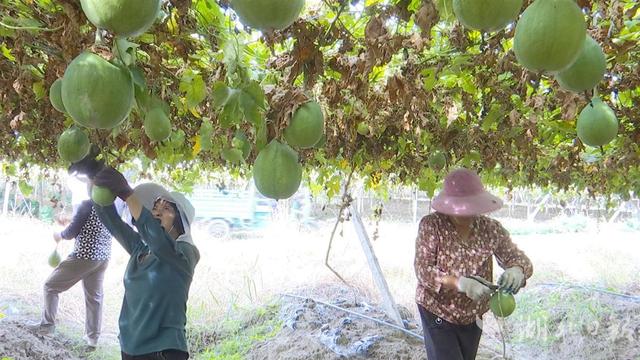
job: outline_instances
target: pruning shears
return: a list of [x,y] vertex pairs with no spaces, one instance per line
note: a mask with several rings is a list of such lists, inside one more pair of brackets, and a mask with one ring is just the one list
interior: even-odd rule
[[469,277],[477,281],[486,286],[493,291],[495,291],[499,289],[499,286],[492,283],[483,278],[478,276],[473,275]]

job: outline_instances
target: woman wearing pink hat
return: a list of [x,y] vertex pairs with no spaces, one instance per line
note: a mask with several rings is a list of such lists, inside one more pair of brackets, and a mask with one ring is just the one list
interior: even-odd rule
[[462,360],[475,359],[482,331],[482,315],[490,309],[488,303],[493,275],[493,255],[504,270],[498,281],[498,286],[502,289],[516,294],[532,274],[533,268],[529,259],[511,240],[509,234],[498,221],[481,215],[499,209],[503,201],[486,191],[479,177],[475,172],[465,169],[457,169],[450,172],[444,180],[444,189],[432,200],[432,208],[437,211],[424,217],[420,223],[416,242],[415,269],[418,281],[416,299],[422,322],[426,349],[429,360]]

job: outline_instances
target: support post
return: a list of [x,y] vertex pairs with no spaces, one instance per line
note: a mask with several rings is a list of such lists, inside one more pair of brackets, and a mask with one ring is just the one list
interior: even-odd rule
[[5,187],[4,198],[3,203],[2,214],[5,216],[9,215],[8,214],[9,203],[9,199],[11,188],[11,181],[8,177],[6,178]]
[[363,223],[361,219],[360,215],[355,206],[351,205],[349,209],[351,213],[351,218],[365,255],[375,283],[382,296],[384,309],[389,317],[400,326],[405,327],[400,314],[394,301],[378,261]]
[[418,207],[418,198],[419,192],[418,188],[414,186],[412,193],[412,207],[413,217],[413,221],[414,225],[417,221]]
[[[529,222],[533,222],[538,213],[542,210],[542,208],[547,202],[551,196],[549,193],[548,193],[543,196],[542,200],[538,202],[535,206],[533,213],[529,213],[529,210],[528,213],[528,220]],[[529,209],[529,206],[526,207]]]

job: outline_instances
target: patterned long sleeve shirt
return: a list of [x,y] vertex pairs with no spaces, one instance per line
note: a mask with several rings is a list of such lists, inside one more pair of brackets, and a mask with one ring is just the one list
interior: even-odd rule
[[71,255],[78,259],[95,260],[109,260],[111,253],[111,234],[98,217],[93,204],[92,200],[85,200],[79,206],[71,222],[60,234],[62,238],[69,240],[75,238],[74,249]]
[[474,302],[463,293],[443,288],[439,279],[447,275],[466,276],[476,275],[492,281],[493,277],[493,255],[496,258],[498,265],[505,269],[518,265],[523,269],[526,280],[532,275],[533,267],[527,256],[512,242],[508,232],[498,221],[484,216],[474,217],[468,240],[464,242],[460,241],[455,226],[447,215],[436,212],[422,218],[416,241],[416,248],[414,265],[418,282],[415,301],[430,312],[452,323],[463,325],[472,323],[477,317],[481,317],[489,308],[489,298]]

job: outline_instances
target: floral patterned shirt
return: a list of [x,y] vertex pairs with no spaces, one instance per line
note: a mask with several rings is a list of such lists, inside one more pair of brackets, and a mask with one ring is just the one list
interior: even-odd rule
[[70,254],[78,259],[83,259],[97,261],[104,261],[110,259],[111,251],[111,234],[105,226],[99,219],[92,200],[85,200],[79,206],[71,222],[67,228],[60,233],[61,237],[69,240],[75,238],[74,251]]
[[414,264],[418,282],[415,300],[428,311],[454,324],[464,325],[472,323],[489,309],[489,298],[474,302],[463,293],[441,287],[440,279],[446,275],[467,276],[476,275],[493,282],[493,254],[498,264],[505,269],[518,265],[523,269],[526,279],[532,275],[533,268],[529,259],[512,241],[506,229],[496,220],[483,216],[474,217],[468,239],[464,243],[460,239],[454,225],[447,215],[436,212],[421,218],[416,244],[415,260]]

